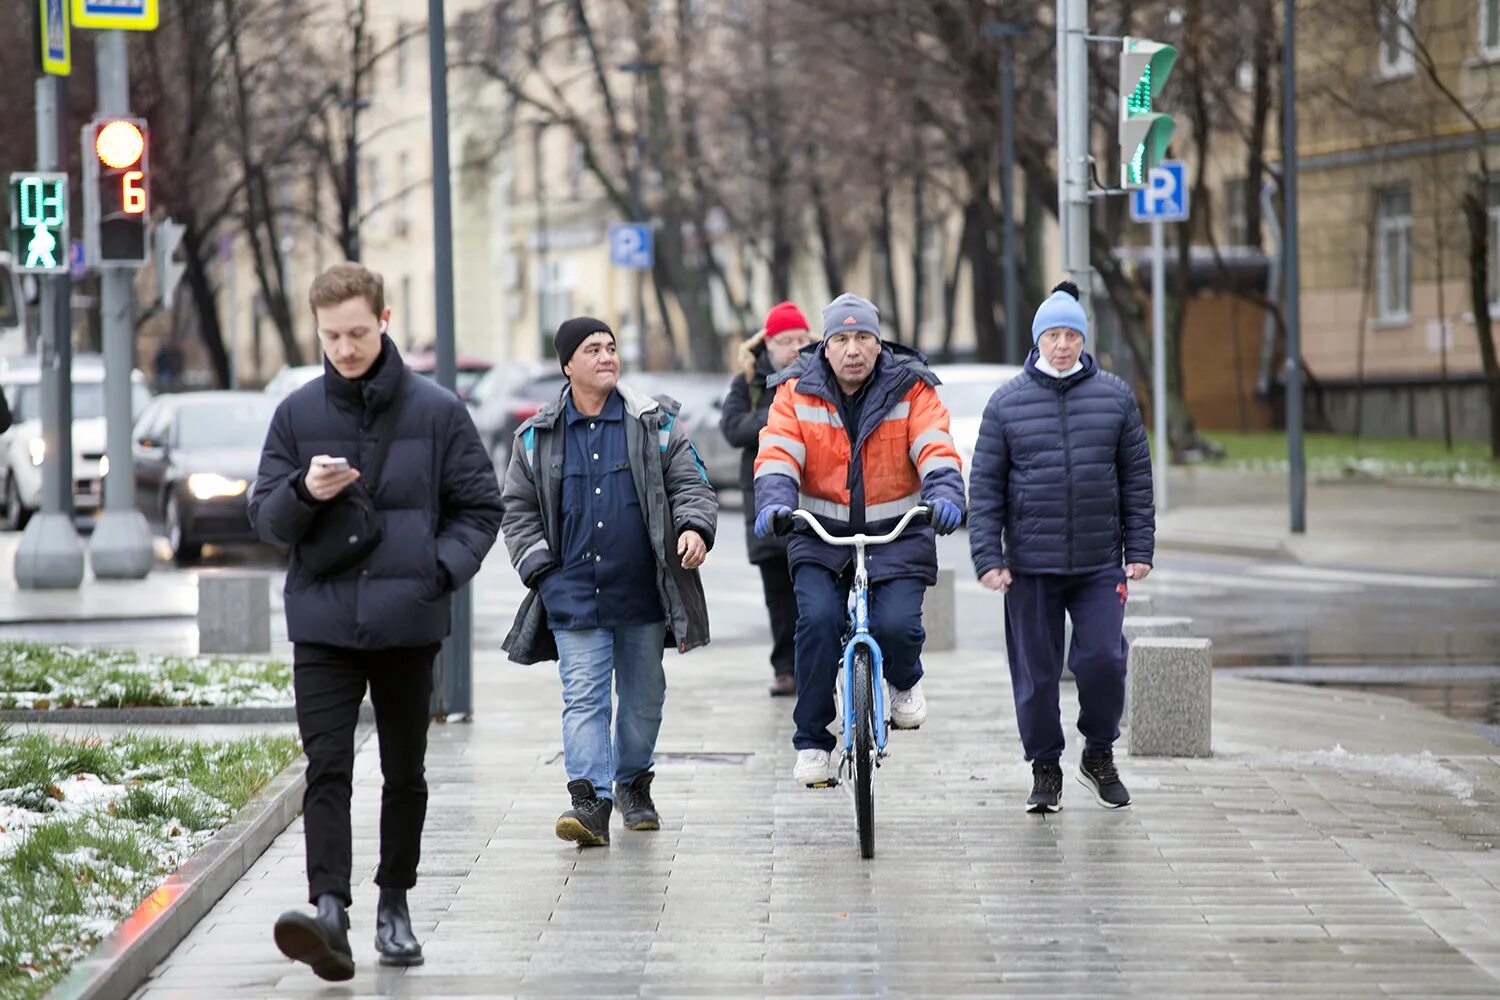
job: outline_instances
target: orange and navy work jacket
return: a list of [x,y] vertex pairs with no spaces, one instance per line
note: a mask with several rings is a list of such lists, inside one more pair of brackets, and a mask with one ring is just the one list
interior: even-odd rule
[[[939,382],[920,354],[904,346],[886,344],[859,409],[857,427],[847,427],[838,401],[841,390],[823,357],[821,345],[811,346],[792,366],[767,381],[778,386],[766,427],[761,431],[755,467],[755,504],[757,511],[776,506],[800,507],[817,516],[830,534],[882,533],[912,507],[945,498],[964,508],[964,491],[960,459],[949,430],[949,414],[933,387]],[[921,519],[892,544],[866,551],[871,580],[916,575],[936,582],[936,552],[931,528]],[[852,549],[828,546],[804,528],[793,533],[788,553],[792,566],[811,560],[838,572],[850,562]]]

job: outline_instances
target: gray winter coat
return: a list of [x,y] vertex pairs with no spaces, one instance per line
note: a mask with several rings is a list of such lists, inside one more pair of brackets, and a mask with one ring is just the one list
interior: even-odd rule
[[[683,570],[677,550],[679,532],[690,529],[699,533],[711,549],[715,537],[718,503],[703,466],[685,430],[676,421],[680,405],[668,397],[648,397],[621,384],[616,388],[624,401],[626,437],[635,488],[656,558],[658,591],[667,622],[667,643],[683,652],[709,643],[709,626],[705,595],[697,570]],[[565,425],[562,417],[569,388],[565,387],[561,396],[518,428],[504,482],[502,532],[513,565],[530,592],[523,602],[503,647],[514,662],[531,663],[558,658],[537,583],[557,566],[562,544],[562,497]]]

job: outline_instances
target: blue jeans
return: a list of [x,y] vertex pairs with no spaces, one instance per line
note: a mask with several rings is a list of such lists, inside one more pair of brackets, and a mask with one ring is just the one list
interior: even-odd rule
[[[665,621],[652,623],[554,632],[559,653],[564,705],[562,720],[565,765],[569,780],[588,779],[601,798],[613,799],[612,782],[627,783],[653,767],[653,754],[662,719],[666,684],[663,662]],[[620,703],[611,739],[611,677]]]
[[[797,701],[793,714],[796,730],[792,744],[798,749],[834,750],[838,741],[828,728],[836,716],[834,685],[837,672],[842,669],[842,638],[847,626],[848,573],[839,575],[817,564],[803,563],[793,572],[798,611],[795,654]],[[870,584],[869,597],[870,631],[882,650],[884,678],[894,690],[908,690],[922,678],[920,655],[925,638],[921,615],[926,583],[918,577],[901,577]]]

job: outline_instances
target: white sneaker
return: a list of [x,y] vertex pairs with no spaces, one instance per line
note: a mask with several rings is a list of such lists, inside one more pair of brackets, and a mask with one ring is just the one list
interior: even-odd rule
[[793,775],[795,780],[810,787],[823,787],[830,783],[830,752],[814,748],[799,750]]
[[927,703],[921,691],[919,681],[907,690],[894,692],[890,699],[891,726],[898,729],[918,729],[927,718]]

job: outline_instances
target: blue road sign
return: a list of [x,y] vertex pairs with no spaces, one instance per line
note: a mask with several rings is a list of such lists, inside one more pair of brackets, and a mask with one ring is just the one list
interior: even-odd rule
[[42,63],[44,72],[51,75],[68,76],[71,72],[71,56],[69,30],[69,14],[67,0],[41,0],[41,37]]
[[652,229],[649,223],[612,224],[609,231],[610,254],[611,264],[617,267],[635,270],[649,270],[654,265],[654,245]]
[[86,249],[83,242],[71,242],[69,246],[70,260],[70,274],[73,279],[83,279],[87,273]]
[[159,25],[158,0],[73,0],[73,24],[80,28],[94,29],[153,30]]
[[1135,190],[1131,202],[1131,216],[1134,221],[1150,221],[1177,222],[1186,221],[1189,216],[1189,189],[1184,161],[1161,161],[1151,170],[1145,187]]

